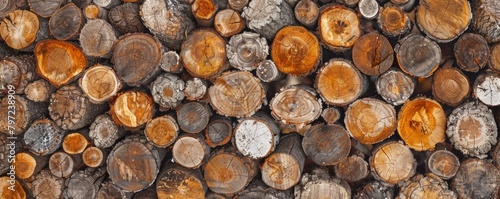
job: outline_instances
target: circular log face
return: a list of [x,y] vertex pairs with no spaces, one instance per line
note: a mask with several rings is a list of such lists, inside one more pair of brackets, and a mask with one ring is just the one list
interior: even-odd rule
[[113,48],[113,54],[111,60],[114,64],[114,68],[118,76],[127,84],[131,86],[137,86],[146,82],[156,71],[160,69],[159,65],[162,57],[162,46],[158,39],[150,35],[141,33],[135,33],[122,36],[115,44]]
[[380,142],[392,135],[396,129],[396,113],[394,107],[380,100],[367,98],[355,101],[351,104],[345,114],[344,122],[348,131],[352,137],[364,144],[372,144]]
[[474,158],[463,161],[457,173],[453,179],[451,185],[453,189],[458,195],[459,198],[495,198],[495,193],[498,193],[498,189],[500,186],[500,173],[499,169],[495,167],[492,163],[487,160],[481,159],[476,159]]
[[155,145],[155,146],[164,148],[170,145],[175,141],[177,137],[179,132],[179,128],[174,118],[170,116],[163,116],[155,118],[146,124],[144,133],[145,133],[147,139]]
[[457,198],[454,192],[448,189],[448,184],[444,181],[435,175],[428,175],[424,176],[420,174],[418,174],[402,186],[397,198],[431,198],[438,199]]
[[460,161],[457,156],[455,156],[452,152],[445,150],[436,150],[436,151],[432,153],[429,157],[427,162],[427,166],[432,173],[444,179],[449,179],[455,175],[458,170],[460,166]]
[[282,153],[273,153],[267,158],[261,168],[262,178],[265,184],[273,188],[280,190],[284,190],[288,189],[292,187],[298,183],[300,179],[302,171],[301,170],[299,161],[290,154]]
[[478,34],[470,33],[465,33],[458,39],[454,46],[454,55],[458,65],[462,70],[470,72],[477,72],[486,65],[489,59],[490,54],[489,53],[489,47],[487,42],[484,37]]
[[[20,178],[21,179],[26,179],[30,177],[34,174],[37,163],[35,159],[29,154],[27,153],[22,152],[16,154],[14,160],[12,164],[15,168],[16,176]],[[41,161],[40,164],[42,164]]]
[[211,158],[206,165],[204,169],[204,177],[210,190],[217,193],[228,194],[237,192],[243,189],[247,183],[249,172],[247,168],[243,162],[240,158],[234,155],[230,154],[220,154]]
[[85,72],[79,82],[80,87],[81,87],[83,92],[94,102],[101,103],[108,101],[111,97],[115,95],[121,87],[120,81],[117,77],[113,69],[109,67],[102,65],[96,65],[86,71]]
[[379,75],[385,72],[392,66],[394,58],[394,52],[392,47],[387,38],[382,35],[378,33],[374,32],[361,36],[354,45],[352,55],[353,61],[356,67],[363,73],[367,75]]
[[413,76],[420,77],[427,77],[431,76],[433,72],[437,69],[441,60],[441,49],[436,43],[429,39],[421,35],[416,34],[412,34],[402,39],[399,44],[395,48],[396,56],[398,63],[400,67],[404,72]]
[[[14,126],[13,134],[17,135],[21,135],[29,126],[29,111],[25,105],[27,100],[22,97],[23,96],[17,95],[13,95],[13,99],[9,99],[8,97],[3,98],[0,102],[0,113],[5,119],[0,120],[0,131],[6,134],[10,133],[9,129],[10,131]],[[8,107],[15,107],[15,114],[14,116],[15,120],[7,120],[7,116],[12,114],[9,114],[13,109]],[[9,121],[13,121],[15,123],[10,125]],[[9,100],[10,102],[12,104],[9,104]]]
[[233,117],[244,117],[253,115],[253,113],[261,107],[265,94],[263,87],[259,80],[250,73],[243,71],[239,71],[237,72],[231,72],[225,73],[216,79],[214,85],[209,89],[210,105],[219,113],[217,114]]
[[321,11],[320,17],[318,21],[318,28],[321,36],[321,40],[328,46],[331,48],[337,49],[344,50],[353,46],[357,40],[361,35],[361,31],[359,19],[356,13],[350,9],[343,6],[336,5],[332,5],[325,8]]
[[306,132],[302,141],[302,146],[305,154],[318,165],[336,165],[347,157],[350,151],[351,146],[349,136],[347,132],[342,126],[334,124],[335,125],[316,125],[312,127]]
[[491,49],[489,64],[489,68],[490,68],[496,71],[500,71],[500,43],[496,43]]
[[137,91],[128,91],[118,96],[113,105],[111,105],[111,111],[113,119],[118,123],[127,127],[135,128],[140,126],[151,120],[153,115],[154,110],[154,103],[152,98],[147,94],[143,92]]
[[73,3],[69,3],[59,9],[57,9],[49,19],[49,24],[48,24],[50,32],[56,39],[61,40],[69,40],[75,38],[79,34],[82,27],[85,19],[83,15],[82,10]]
[[204,159],[206,149],[200,139],[193,138],[193,137],[186,136],[178,139],[173,146],[172,150],[172,154],[174,159],[176,163],[187,168],[196,168],[200,166]]
[[173,199],[171,198],[187,199],[194,198],[192,199],[201,198],[205,198],[205,193],[204,184],[201,180],[196,178],[193,174],[177,169],[169,169],[160,176],[157,182],[156,187],[157,194],[158,199]]
[[68,83],[76,76],[86,68],[87,64],[87,60],[81,50],[75,45],[69,42],[54,40],[45,40],[38,43],[37,44],[34,51],[37,61],[37,73],[56,87],[59,87]]
[[82,159],[85,165],[95,168],[100,166],[105,161],[104,157],[105,158],[103,153],[102,150],[96,147],[89,147],[84,151],[82,155]]
[[74,130],[82,127],[82,117],[85,117],[86,114],[89,114],[87,110],[90,104],[88,98],[84,96],[81,90],[78,86],[74,85],[67,85],[60,88],[56,93],[52,94],[48,108],[51,119],[61,128],[65,130]]
[[81,30],[82,34],[80,34],[79,39],[81,45],[84,53],[89,56],[93,56],[100,57],[107,55],[111,50],[115,41],[117,40],[116,36],[115,31],[111,25],[104,20],[100,19],[96,19],[88,21]]
[[76,164],[73,158],[68,154],[64,152],[57,152],[52,155],[51,156],[49,160],[49,168],[51,173],[55,176],[61,178],[68,178],[72,174],[74,170],[78,165],[74,165]]
[[401,137],[409,147],[415,150],[420,151],[432,150],[438,142],[443,142],[445,138],[446,120],[446,116],[443,109],[439,103],[433,100],[425,98],[417,98],[404,104],[399,113],[399,118],[397,130]]
[[64,151],[69,154],[78,154],[83,153],[83,152],[88,145],[89,143],[85,137],[82,134],[78,133],[73,133],[66,135],[63,141],[62,146]]
[[274,117],[286,124],[292,124],[297,125],[297,129],[301,129],[301,125],[302,126],[311,122],[318,118],[321,114],[322,106],[320,100],[317,99],[314,93],[306,89],[300,87],[296,87],[292,86],[283,90],[278,94],[271,100],[270,105]]
[[492,73],[488,72],[487,73],[481,74],[477,77],[474,83],[473,88],[473,96],[478,99],[485,104],[491,106],[496,106],[500,105],[500,75],[496,73]]
[[212,113],[206,105],[206,104],[195,102],[189,102],[184,104],[178,109],[177,114],[177,118],[179,126],[184,132],[191,133],[198,133],[202,131],[207,125],[210,117]]
[[252,119],[248,119],[239,123],[235,128],[234,136],[236,148],[244,155],[255,159],[262,158],[266,156],[273,150],[276,141],[274,137],[274,133],[271,128],[265,121],[256,120]]
[[40,26],[38,17],[33,13],[29,11],[25,10],[16,10],[10,13],[6,16],[5,16],[0,24],[0,35],[7,44],[11,47],[18,50],[25,48],[31,45],[35,40]]
[[[16,199],[25,199],[27,198],[26,193],[22,185],[18,181],[14,179],[13,185],[12,183],[11,185],[9,176],[2,176],[4,177],[0,177],[0,196],[1,198]],[[14,187],[14,191],[10,190],[9,189],[10,185]]]
[[435,72],[433,77],[432,88],[433,96],[439,101],[451,106],[456,106],[462,102],[466,99],[470,92],[470,85],[469,81],[465,75],[457,69],[453,68],[443,68]]
[[302,26],[287,26],[279,31],[274,38],[271,49],[272,49],[271,56],[277,67],[281,72],[295,76],[301,76],[309,74],[314,71],[319,63],[321,55],[321,49],[317,37]]
[[379,26],[382,30],[384,34],[390,37],[396,37],[405,33],[410,29],[411,25],[409,17],[406,14],[400,7],[396,6],[387,6],[387,3],[381,10],[377,18],[377,22]]
[[411,151],[408,147],[401,143],[392,141],[384,144],[375,150],[373,154],[370,158],[370,167],[373,174],[379,179],[384,182],[391,184],[396,184],[403,181],[407,180],[415,174],[416,162]]
[[114,148],[112,153],[107,160],[107,170],[110,177],[116,185],[127,191],[139,191],[149,186],[155,180],[158,170],[158,163],[152,153],[147,146],[140,142],[133,141]]
[[185,68],[192,76],[205,79],[214,77],[218,75],[227,68],[226,41],[214,31],[210,29],[201,29],[195,31],[183,42],[180,53],[181,59]]
[[410,76],[406,74],[401,71],[390,70],[378,77],[376,84],[377,93],[387,102],[395,106],[403,104],[413,94],[416,84]]
[[472,17],[471,9],[468,0],[451,0],[447,1],[433,0],[422,0],[418,8],[416,19],[419,26],[429,37],[439,42],[447,42],[453,40],[467,29]]

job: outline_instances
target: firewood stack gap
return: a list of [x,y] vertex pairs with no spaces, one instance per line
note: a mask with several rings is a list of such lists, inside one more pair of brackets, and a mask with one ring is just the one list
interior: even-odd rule
[[500,3],[496,0],[43,0],[4,0],[0,5],[0,199],[106,199],[110,198],[131,199],[202,199],[304,199],[443,198],[500,199],[500,140],[498,134],[500,119]]

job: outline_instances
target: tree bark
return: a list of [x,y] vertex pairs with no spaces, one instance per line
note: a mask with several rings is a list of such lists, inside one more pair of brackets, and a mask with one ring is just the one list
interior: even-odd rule
[[[19,56],[15,56],[4,58],[0,61],[0,96],[4,97],[8,94],[9,90],[14,90],[16,94],[22,94],[26,86],[31,82],[37,79],[39,77],[35,72],[35,61],[33,56],[25,55],[21,55]],[[15,88],[8,88],[10,84]]]
[[176,141],[179,134],[179,127],[176,121],[173,117],[168,115],[157,117],[148,122],[145,128],[144,133],[147,139],[154,145],[161,148],[165,148],[171,145]]
[[460,166],[460,161],[456,155],[451,152],[447,150],[436,150],[431,153],[428,157],[426,161],[426,166],[429,171],[435,175],[445,180],[452,179],[450,178],[454,177]]
[[72,155],[79,154],[83,153],[86,148],[90,144],[87,137],[88,137],[88,132],[84,132],[80,133],[76,132],[75,133],[71,133],[66,135],[63,140],[62,145],[63,150],[67,153]]
[[102,149],[95,147],[91,146],[91,147],[86,148],[82,155],[82,159],[84,164],[89,167],[96,168],[105,165],[106,159],[108,155],[108,150]]
[[58,126],[64,130],[76,130],[88,125],[92,123],[96,117],[96,116],[100,114],[105,110],[106,106],[105,104],[97,105],[90,102],[89,98],[84,95],[82,90],[76,85],[67,85],[60,88],[51,96],[50,103],[48,107],[50,117]]
[[166,110],[173,109],[180,105],[182,101],[185,97],[184,92],[185,87],[185,83],[182,79],[175,75],[168,73],[164,73],[158,76],[157,76],[155,80],[152,84],[151,92],[153,99],[156,103],[160,105],[161,110]]
[[259,36],[259,34],[250,32],[243,32],[243,33],[232,36],[229,41],[226,48],[227,54],[229,61],[230,65],[237,69],[251,71],[257,68],[259,63],[267,57],[269,53],[269,48],[266,39]]
[[394,52],[392,47],[388,39],[382,35],[376,32],[372,32],[374,33],[369,33],[362,36],[358,39],[353,48],[352,57],[353,62],[358,69],[364,74],[372,76],[379,75],[385,72],[392,66],[394,58]]
[[323,7],[320,14],[318,25],[319,34],[322,41],[330,50],[335,51],[344,51],[350,49],[355,43],[362,33],[359,19],[355,12],[349,8],[341,5],[328,5],[330,6]]
[[262,112],[259,112],[248,118],[243,119],[235,126],[234,133],[233,144],[237,149],[240,152],[244,155],[252,158],[257,159],[263,158],[269,155],[275,148],[278,143],[280,135],[280,130],[278,126],[271,117]]
[[266,185],[275,189],[280,190],[285,190],[291,188],[296,185],[299,181],[303,172],[306,157],[300,143],[301,143],[301,137],[296,134],[290,134],[292,135],[283,136],[280,141],[275,150],[271,155],[266,158],[261,167],[262,179]]
[[[418,7],[416,15],[417,24],[422,31],[429,37],[438,42],[443,43],[451,41],[456,38],[466,30],[470,23],[472,18],[472,14],[469,2],[466,0],[459,0],[447,2],[436,0],[423,0]],[[454,16],[452,17],[442,17],[444,16]]]
[[194,0],[193,4],[191,6],[192,12],[197,24],[206,27],[213,26],[214,18],[219,8],[215,1],[213,0]]
[[318,4],[311,0],[299,0],[297,4],[294,9],[295,18],[302,24],[307,27],[311,29],[315,27],[317,25],[317,21],[319,16],[319,9]]
[[389,70],[377,78],[376,85],[376,89],[378,94],[387,102],[395,106],[401,105],[412,96],[416,86],[417,82],[414,78],[398,70]]
[[114,184],[113,183],[112,181],[105,181],[107,182],[103,183],[99,190],[97,194],[97,199],[131,199],[133,194],[134,193],[129,192],[126,192]]
[[500,80],[500,74],[490,71],[486,71],[486,72],[479,74],[475,80],[472,89],[474,98],[478,99],[485,104],[489,106],[496,106],[500,105],[500,88],[499,84]]
[[397,37],[405,34],[410,31],[412,26],[411,21],[407,14],[399,7],[394,5],[387,4],[380,9],[380,13],[377,18],[377,23],[380,28],[384,34],[390,37]]
[[472,158],[463,161],[457,173],[453,179],[451,185],[452,189],[456,192],[459,198],[494,198],[494,195],[500,185],[500,173],[499,169],[495,167],[492,163],[486,160]]
[[256,74],[258,78],[264,82],[268,82],[267,83],[280,80],[280,79],[284,78],[285,75],[279,71],[279,70],[275,64],[272,60],[267,59],[260,62],[256,70]]
[[221,36],[226,37],[230,37],[241,32],[246,26],[245,27],[245,22],[241,16],[238,12],[232,9],[225,9],[220,11],[215,15],[214,22],[214,27],[215,29]]
[[471,90],[470,83],[468,79],[459,69],[450,67],[443,67],[434,73],[432,81],[432,93],[435,99],[440,102],[450,106],[456,106],[462,103],[469,95]]
[[497,127],[492,111],[486,106],[478,102],[468,102],[453,110],[453,111],[448,118],[446,134],[455,148],[462,152],[465,155],[474,156],[480,158],[485,158],[492,147],[496,144],[497,140],[496,139],[498,134]]
[[64,179],[62,178],[55,177],[55,176],[51,174],[49,170],[43,170],[35,176],[35,180],[32,182],[32,186],[31,190],[32,194],[38,198],[39,199],[62,199],[62,194],[64,187]]
[[24,92],[27,98],[32,101],[35,102],[48,102],[50,98],[50,97],[56,90],[56,88],[52,86],[49,82],[43,79],[39,79],[39,80],[34,81],[26,85]]
[[355,139],[364,144],[373,144],[378,143],[393,135],[396,129],[397,123],[396,111],[393,106],[377,99],[371,98],[364,98],[357,100],[351,104],[345,113],[345,117],[344,122],[349,134]]
[[218,146],[222,146],[226,144],[231,140],[233,132],[233,123],[230,118],[217,115],[210,117],[210,121],[209,123],[205,129],[205,141],[210,147],[214,148]]
[[242,13],[242,17],[246,19],[246,24],[249,29],[261,35],[267,39],[271,40],[279,30],[286,26],[295,24],[296,22],[294,16],[293,10],[290,5],[289,6],[285,0],[256,0],[248,2],[250,3],[244,8]]
[[100,148],[108,148],[112,146],[119,139],[125,135],[125,130],[114,123],[112,117],[107,114],[103,114],[96,117],[94,121],[90,126],[89,131],[89,136],[93,141],[93,145]]
[[69,178],[65,181],[66,188],[63,192],[63,195],[65,198],[80,199],[96,198],[98,193],[99,187],[104,178],[105,170],[104,168],[87,168],[87,169],[76,172]]
[[[306,156],[318,165],[324,166],[329,165],[337,165],[347,157],[349,153],[351,148],[351,144],[350,139],[348,133],[345,128],[341,126],[336,124],[330,125],[319,124],[311,127],[304,135],[302,142],[302,147]],[[335,143],[337,144],[330,144]]]
[[83,27],[79,36],[79,41],[82,48],[84,54],[88,56],[110,58],[111,52],[113,45],[117,39],[117,35],[113,27],[109,23],[102,19],[95,19],[87,21]]
[[429,39],[421,35],[411,34],[400,40],[398,44],[395,47],[396,58],[401,69],[406,73],[413,76],[425,78],[431,76],[438,67],[441,61],[441,49],[436,43]]
[[[183,43],[181,49],[180,54],[182,62],[186,70],[194,77],[205,79],[212,79],[220,74],[229,67],[226,52],[226,42],[217,32],[212,29],[199,29],[192,32]],[[208,51],[212,54],[207,54]]]
[[364,94],[368,87],[368,80],[352,63],[344,59],[334,58],[329,61],[319,70],[315,80],[315,87],[325,103],[336,106],[346,106]]
[[227,72],[218,77],[209,89],[209,97],[211,106],[218,114],[230,117],[248,117],[254,114],[257,110],[261,108],[262,104],[265,100],[265,92],[263,86],[258,79],[248,72],[244,71],[235,71],[233,72]]
[[363,199],[384,198],[394,198],[394,191],[392,187],[388,187],[384,185],[378,181],[373,181],[366,184],[353,198],[356,199]]
[[25,49],[29,47],[34,44],[37,37],[37,33],[40,28],[40,21],[35,13],[25,10],[16,10],[11,12],[10,12],[5,16],[0,24],[0,35],[7,45],[14,49],[19,50]]
[[49,39],[39,42],[36,46],[34,52],[37,62],[37,73],[43,78],[50,82],[54,86],[58,88],[69,83],[87,67],[87,60],[82,51],[78,46],[68,42]]
[[111,107],[110,112],[114,122],[118,125],[127,128],[131,128],[131,129],[140,127],[144,125],[153,118],[154,110],[154,103],[152,97],[147,93],[141,91],[135,90],[130,90],[123,93],[120,93],[114,102],[109,106]]
[[2,116],[2,120],[0,120],[0,132],[7,134],[16,135],[20,135],[25,132],[32,123],[39,118],[47,113],[47,109],[45,108],[43,104],[37,103],[30,101],[19,95],[10,95],[4,98],[0,102],[0,113]]
[[85,95],[88,97],[89,101],[95,104],[101,104],[107,102],[110,98],[114,97],[121,88],[122,84],[120,80],[117,76],[113,69],[107,66],[99,64],[96,64],[85,71],[82,76],[79,80],[79,85]]
[[82,10],[72,3],[69,3],[56,10],[50,18],[49,21],[49,29],[52,36],[59,40],[72,40],[76,39],[80,32],[85,22],[85,19],[83,15]]
[[185,85],[184,94],[187,100],[194,101],[200,100],[205,97],[206,92],[207,94],[208,87],[208,83],[205,81],[201,79],[197,78],[193,78],[187,80]]
[[456,194],[452,191],[448,189],[448,184],[437,176],[432,174],[424,176],[420,174],[414,176],[410,181],[405,182],[396,198],[400,199],[421,198],[435,198],[452,199],[457,198]]
[[417,163],[410,149],[405,145],[401,142],[391,141],[385,143],[381,145],[375,149],[372,156],[370,156],[370,167],[372,175],[377,179],[390,186],[403,182],[409,179],[416,173],[416,169]]
[[77,155],[71,155],[61,151],[53,153],[49,159],[49,163],[48,167],[51,173],[55,176],[61,178],[67,178],[71,176],[75,171],[82,166],[82,160],[81,156]]
[[281,72],[295,76],[305,76],[315,71],[320,61],[322,55],[322,51],[318,40],[314,34],[310,32],[302,26],[287,26],[277,32],[273,41],[271,49],[271,56],[277,67]]
[[264,199],[286,199],[293,198],[292,194],[290,190],[284,191],[277,190],[266,185],[265,185],[263,181],[259,180],[253,180],[248,186],[246,189],[238,193],[234,198],[235,199],[257,199],[255,198]]
[[172,155],[175,162],[180,165],[186,168],[190,169],[194,169],[199,168],[202,164],[206,163],[209,157],[210,153],[210,148],[204,141],[203,135],[199,134],[184,134],[178,138],[173,146],[172,151]]
[[115,42],[111,60],[114,65],[114,68],[118,76],[129,86],[137,86],[149,83],[159,74],[161,70],[160,65],[163,52],[163,46],[157,38],[145,33],[133,33],[122,36]]
[[474,16],[472,20],[472,28],[479,33],[485,36],[486,40],[491,43],[500,41],[500,24],[498,24],[498,19],[500,16],[500,11],[499,13],[500,8],[497,2],[493,0],[480,0],[471,2],[473,7],[473,14]]
[[107,159],[107,170],[110,177],[117,186],[126,191],[137,192],[142,190],[152,185],[156,179],[160,169],[161,162],[164,157],[164,151],[157,149],[142,136],[130,136],[115,145]]
[[109,23],[115,27],[121,34],[124,34],[138,32],[144,32],[146,29],[141,20],[139,8],[139,4],[131,3],[125,3],[114,7],[110,9],[107,16]]
[[326,198],[347,199],[351,199],[351,189],[349,185],[344,180],[330,176],[327,169],[319,167],[320,168],[315,168],[310,172],[305,174],[302,178],[301,182],[295,189],[296,194],[296,198],[300,199],[317,198],[321,198],[326,196]]
[[57,150],[61,145],[62,140],[65,133],[57,127],[54,122],[49,119],[41,119],[32,123],[30,127],[24,134],[23,140],[23,144],[32,152],[39,155],[47,155],[51,154]]
[[212,114],[207,104],[199,102],[188,102],[184,104],[176,111],[177,115],[177,119],[179,126],[184,132],[191,133],[198,133],[202,131],[208,124],[210,117]]
[[487,42],[484,37],[478,34],[470,33],[466,33],[461,36],[457,41],[454,46],[454,55],[458,65],[462,70],[469,72],[477,72],[484,67],[487,63],[489,59],[489,47]]
[[15,172],[17,177],[24,180],[30,178],[36,174],[38,174],[48,163],[48,157],[46,156],[38,156],[32,153],[27,151],[28,152],[21,152],[16,154],[12,163],[12,164],[15,168]]
[[157,195],[158,199],[177,198],[204,198],[207,192],[207,186],[204,179],[202,178],[202,174],[199,169],[190,170],[182,167],[175,164],[167,165],[166,169],[159,174],[158,180],[156,184]]

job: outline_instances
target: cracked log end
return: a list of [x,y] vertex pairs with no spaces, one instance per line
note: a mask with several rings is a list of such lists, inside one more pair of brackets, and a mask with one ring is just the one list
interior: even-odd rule
[[450,106],[456,106],[462,103],[469,95],[471,91],[470,83],[467,77],[459,69],[450,67],[448,68],[442,68],[435,72],[433,76],[432,83],[432,93],[434,97],[437,101],[441,102]]
[[353,48],[352,57],[353,62],[358,69],[363,73],[371,76],[375,75],[379,75],[385,72],[392,66],[394,59],[394,53],[393,48],[388,39],[384,36],[376,32],[374,32],[362,36],[357,40]]
[[372,175],[377,179],[391,186],[407,180],[413,176],[416,172],[416,162],[411,151],[407,146],[400,142],[392,141],[383,144],[374,150],[373,154],[370,158],[370,167]]
[[354,11],[344,6],[338,5],[331,5],[324,8],[320,11],[320,16],[318,22],[318,28],[321,40],[328,48],[334,51],[344,51],[352,47],[360,36],[361,36],[362,32],[360,25],[359,17],[357,15]]
[[112,68],[100,64],[96,64],[98,65],[93,66],[84,72],[83,76],[79,80],[79,84],[82,90],[89,98],[93,103],[98,103],[98,104],[107,102],[111,97],[115,96],[122,86],[121,82]]
[[380,13],[377,18],[377,23],[380,28],[384,34],[390,37],[397,37],[406,33],[410,30],[411,26],[411,21],[407,14],[399,7],[397,6],[387,4],[382,8],[380,9]]
[[40,27],[40,22],[36,14],[26,10],[15,10],[4,17],[0,25],[0,35],[7,45],[17,50],[20,50],[24,48],[28,47],[34,43],[37,36],[37,33]]
[[440,46],[436,43],[428,38],[421,35],[415,34],[411,34],[400,40],[398,44],[395,47],[395,51],[397,60],[400,67],[404,72],[410,75],[418,77],[426,78],[430,76],[437,70],[442,57],[441,54],[441,50]]
[[152,119],[154,110],[154,103],[152,97],[148,94],[144,92],[138,91],[128,91],[123,93],[119,94],[115,101],[109,106],[111,107],[110,112],[114,121],[116,122],[116,124],[131,128],[139,127],[145,124]]
[[169,146],[174,143],[178,136],[179,132],[179,128],[176,121],[173,117],[167,115],[165,116],[157,117],[148,122],[145,128],[144,133],[146,137],[150,142],[156,146],[161,148],[165,148]]
[[329,125],[318,124],[311,127],[304,135],[302,142],[302,147],[306,156],[308,157],[317,164],[322,166],[331,165],[337,165],[347,157],[350,151],[351,145],[350,139],[347,130],[343,127],[337,124]]
[[157,198],[204,198],[207,191],[207,186],[205,182],[199,169],[194,170],[190,170],[174,164],[173,164],[165,170],[159,174],[156,184]]

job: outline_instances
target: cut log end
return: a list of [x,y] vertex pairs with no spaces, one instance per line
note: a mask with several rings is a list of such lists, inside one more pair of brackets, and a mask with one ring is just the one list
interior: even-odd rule
[[500,71],[500,44],[496,44],[495,46],[494,44],[492,48],[491,46],[491,51],[490,55],[489,64],[488,63],[489,68],[494,70],[496,71]]
[[431,76],[438,67],[442,57],[441,53],[441,49],[436,43],[429,39],[421,35],[416,34],[412,34],[402,39],[395,47],[396,56],[398,63],[400,67],[404,72],[413,76],[424,78]]
[[35,179],[32,183],[32,188],[31,188],[33,195],[37,196],[38,198],[42,199],[61,198],[64,187],[64,179],[53,176],[48,170],[43,170],[38,174],[36,175]]
[[95,57],[102,57],[107,58],[110,56],[113,45],[117,39],[117,37],[114,28],[106,21],[102,19],[96,19],[86,22],[81,30],[81,32],[79,36],[79,40],[83,51],[85,55]]
[[448,188],[448,184],[437,176],[432,174],[424,176],[420,174],[418,174],[408,181],[402,186],[398,196],[398,198],[457,198],[456,194]]
[[95,147],[89,147],[83,152],[82,157],[83,163],[89,167],[96,168],[105,164],[106,159],[108,154],[106,152],[99,148]]
[[179,128],[176,121],[173,117],[167,115],[165,116],[157,117],[148,122],[145,128],[144,133],[147,139],[156,146],[163,148],[167,147],[174,143],[179,133]]
[[169,73],[165,73],[158,76],[152,84],[151,92],[153,99],[156,103],[160,105],[161,109],[164,110],[172,109],[178,106],[182,101],[185,97],[184,92],[185,86],[185,82],[179,77],[175,75]]
[[194,135],[187,134],[183,136],[179,137],[173,146],[172,151],[172,155],[175,162],[182,166],[186,168],[193,169],[200,167],[203,163],[207,161],[210,151],[210,147],[204,143],[203,136],[198,134]]
[[0,24],[0,35],[7,45],[14,49],[19,50],[23,49],[28,47],[34,43],[37,36],[37,32],[40,27],[40,22],[36,14],[27,10],[16,10],[11,12],[5,16]]
[[465,198],[469,197],[474,198],[492,198],[498,191],[498,187],[500,187],[500,173],[499,169],[494,166],[490,161],[473,158],[463,161],[457,173],[453,179],[451,185],[452,189],[456,192],[459,198]]
[[407,15],[400,7],[392,5],[387,5],[380,9],[380,14],[378,15],[377,20],[378,25],[381,29],[384,34],[390,37],[397,37],[406,33],[410,30],[411,26],[411,20]]
[[193,101],[199,100],[205,97],[206,92],[207,94],[208,87],[208,83],[205,81],[201,79],[197,78],[187,79],[185,86],[184,93],[186,99]]
[[215,16],[218,9],[218,5],[216,4],[214,0],[194,0],[193,4],[191,4],[192,12],[198,24],[205,26],[209,26],[213,25],[214,16]]
[[18,180],[14,179],[13,180],[12,182],[9,177],[10,176],[2,176],[4,177],[0,177],[0,197],[5,198],[19,199],[23,199],[27,198],[27,194],[22,185]]
[[236,147],[243,155],[248,156],[255,159],[259,159],[268,156],[275,149],[277,142],[278,144],[280,130],[277,124],[273,121],[271,117],[261,112],[257,112],[254,116],[241,120],[235,128],[234,133],[234,138],[233,143]]
[[57,9],[49,19],[49,28],[50,32],[56,39],[61,40],[70,40],[76,38],[80,32],[80,31],[84,24],[85,19],[83,15],[82,10],[73,3],[69,3],[58,9]]
[[447,180],[453,177],[454,177],[460,166],[460,162],[457,156],[452,153],[452,152],[445,150],[436,150],[428,157],[427,162],[427,168],[434,174],[442,178],[443,179]]
[[321,116],[326,123],[329,124],[333,124],[337,122],[341,117],[342,116],[340,110],[337,108],[332,107],[328,107],[323,110]]
[[295,192],[299,194],[295,194],[302,198],[321,198],[327,196],[331,198],[342,199],[347,199],[351,198],[351,188],[347,182],[339,178],[331,177],[326,169],[320,168],[315,168],[309,173],[304,174],[301,182],[300,186],[296,186]]
[[366,19],[374,19],[379,15],[380,9],[380,8],[376,0],[360,0],[358,4],[359,11],[362,16]]
[[478,99],[485,104],[489,106],[496,106],[500,105],[500,90],[499,90],[497,85],[500,85],[500,74],[493,72],[487,71],[487,72],[480,74],[479,75],[476,79],[472,87],[473,95],[474,97]]
[[93,66],[84,72],[83,76],[79,79],[79,84],[82,90],[89,98],[93,103],[103,103],[107,101],[112,97],[120,90],[122,86],[121,82],[112,68],[99,64]]
[[145,124],[152,119],[154,110],[154,103],[152,97],[148,94],[144,92],[138,91],[128,91],[118,95],[118,96],[112,105],[110,105],[111,108],[110,112],[114,121],[116,122],[116,124],[131,128],[139,127]]
[[176,165],[168,168],[159,175],[156,185],[157,197],[160,198],[203,198],[206,196],[207,188],[206,184],[202,177],[200,170],[189,170]]
[[211,115],[211,111],[207,105],[203,103],[199,102],[189,102],[182,105],[177,111],[177,118],[179,126],[184,132],[191,133],[198,133],[202,131],[208,125],[209,119]]
[[470,92],[470,83],[467,77],[459,70],[455,68],[443,68],[435,72],[432,83],[432,91],[433,95],[437,101],[444,103],[450,106],[456,106],[460,104],[469,96]]
[[470,72],[476,72],[483,68],[487,64],[489,56],[489,47],[487,42],[484,37],[478,34],[470,33],[466,33],[461,36],[457,41],[454,46],[454,54],[458,65],[462,70]]
[[348,182],[354,182],[359,181],[365,178],[369,175],[369,165],[362,157],[354,155],[348,157],[335,166],[335,175],[342,179],[347,181]]
[[[304,134],[304,138],[302,141],[302,147],[306,156],[319,165],[337,165],[347,157],[350,151],[351,145],[350,139],[347,130],[341,126],[336,124],[330,125],[323,125],[321,124],[313,126]],[[338,143],[334,145],[330,143]]]
[[361,36],[362,32],[359,19],[356,13],[352,10],[346,7],[338,5],[332,5],[325,8],[320,12],[320,16],[318,22],[318,27],[321,40],[325,43],[328,48],[335,51],[344,51],[352,47],[360,36]]
[[226,117],[217,116],[213,117],[212,117],[210,122],[205,129],[205,141],[209,146],[213,148],[214,147],[221,146],[226,144],[231,140],[233,132],[233,124],[230,119]]
[[34,122],[30,127],[24,134],[23,140],[25,144],[31,152],[41,155],[47,155],[52,153],[56,151],[61,145],[63,137],[63,133],[51,120],[47,119],[42,119]]
[[76,156],[73,156],[68,154],[64,152],[56,152],[50,156],[49,163],[49,169],[52,175],[53,175],[60,178],[66,178],[70,177],[73,172],[78,168],[80,163],[81,163],[81,159],[77,159]]
[[102,148],[107,148],[112,146],[120,137],[124,135],[124,130],[114,123],[112,117],[106,114],[104,114],[96,117],[95,121],[91,125],[89,131],[89,137],[93,140],[93,144],[97,147]]
[[319,15],[319,8],[317,4],[314,1],[310,0],[300,0],[297,4],[294,9],[295,18],[301,23],[307,27],[311,28],[315,26],[317,22]]
[[45,102],[49,101],[51,94],[57,89],[54,87],[48,82],[45,80],[41,79],[35,81],[28,84],[25,89],[24,92],[27,98],[35,102]]
[[256,74],[258,78],[264,82],[269,82],[276,81],[282,79],[285,75],[279,71],[279,70],[275,64],[272,60],[265,60],[261,62],[260,62],[256,70]]
[[395,106],[401,105],[407,100],[408,100],[413,93],[415,89],[416,84],[416,80],[400,71],[394,70],[390,70],[380,76],[379,77],[376,82],[376,89],[378,94],[387,102]]
[[376,149],[375,150],[370,158],[370,166],[372,174],[377,179],[389,185],[394,185],[409,179],[416,173],[416,162],[410,149],[402,143],[398,142],[391,141],[383,144]]
[[259,34],[250,32],[243,32],[243,33],[232,36],[228,43],[226,48],[227,52],[227,56],[229,60],[230,65],[237,69],[251,71],[257,68],[259,63],[265,59],[268,55],[269,47],[268,47],[266,39],[259,36]]
[[367,75],[379,75],[385,72],[392,66],[394,58],[394,52],[392,47],[388,39],[382,35],[375,32],[361,36],[356,42],[353,48],[353,53],[352,59],[356,67],[363,73]]
[[246,26],[245,27],[245,22],[241,16],[238,12],[232,9],[226,9],[221,11],[220,11],[215,15],[214,22],[214,27],[219,34],[224,37],[230,37],[241,32]]

